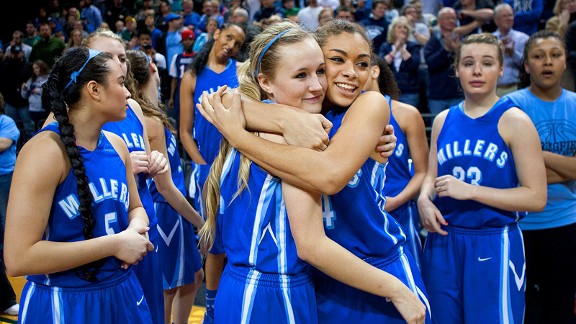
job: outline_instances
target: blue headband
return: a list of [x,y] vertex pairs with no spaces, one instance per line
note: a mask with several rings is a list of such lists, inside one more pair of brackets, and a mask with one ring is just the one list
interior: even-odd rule
[[263,57],[267,51],[273,44],[276,41],[283,35],[292,29],[288,29],[284,31],[283,31],[276,36],[266,44],[266,45],[259,56],[258,59],[254,73],[254,77],[257,78],[259,71],[259,67],[261,63]]
[[83,70],[91,59],[100,53],[101,52],[93,49],[89,49],[89,57],[83,65],[79,70],[75,71],[71,74],[71,79],[67,85],[65,87],[63,91],[65,91],[73,82],[76,83],[76,79],[78,76]]

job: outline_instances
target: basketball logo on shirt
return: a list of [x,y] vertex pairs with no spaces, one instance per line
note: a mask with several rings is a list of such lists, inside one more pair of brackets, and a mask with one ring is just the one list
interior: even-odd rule
[[576,125],[565,120],[553,120],[551,121],[541,122],[536,125],[537,130],[541,140],[542,150],[556,153],[567,156],[574,156],[576,152],[576,141],[572,140],[576,137]]

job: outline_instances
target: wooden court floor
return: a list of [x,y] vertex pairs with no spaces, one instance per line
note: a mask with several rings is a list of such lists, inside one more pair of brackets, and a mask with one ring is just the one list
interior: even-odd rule
[[[205,307],[198,306],[194,306],[190,315],[188,323],[191,324],[201,324],[204,316]],[[15,292],[17,297],[17,301],[20,302],[21,292],[24,285],[26,281],[24,277],[9,277],[9,279]],[[4,314],[0,314],[0,323],[11,323],[9,324],[17,323],[18,319],[16,316],[11,316]]]

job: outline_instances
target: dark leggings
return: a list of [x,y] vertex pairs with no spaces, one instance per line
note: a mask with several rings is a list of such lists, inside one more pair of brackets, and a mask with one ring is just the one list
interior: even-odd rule
[[526,290],[526,324],[546,323],[565,324],[576,324],[576,318],[574,314],[574,302],[576,291],[576,223],[566,226],[542,230],[529,230],[523,231],[526,257],[526,276],[527,281]]

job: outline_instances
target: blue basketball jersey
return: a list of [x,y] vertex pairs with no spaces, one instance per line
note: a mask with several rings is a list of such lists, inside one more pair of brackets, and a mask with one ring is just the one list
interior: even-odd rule
[[[220,73],[216,73],[206,66],[197,76],[193,100],[194,104],[200,102],[203,91],[210,93],[216,92],[219,86],[227,85],[230,88],[238,87],[238,81],[236,71],[236,60],[230,59],[226,68]],[[195,106],[195,112],[193,132],[193,136],[197,143],[199,150],[207,164],[211,164],[217,156],[222,136],[218,130],[209,122],[201,114]]]
[[[327,236],[357,256],[373,266],[386,272],[395,277],[407,286],[427,307],[426,323],[430,323],[430,315],[425,288],[416,264],[410,254],[405,251],[406,236],[397,221],[384,210],[385,203],[384,188],[386,165],[369,158],[344,188],[335,195],[322,197],[324,223]],[[317,271],[314,278],[318,308],[319,323],[405,323],[395,306],[384,298],[347,286]],[[326,116],[334,125],[329,135],[332,138],[341,126],[346,110],[330,110]]]
[[195,279],[195,273],[202,268],[202,261],[198,249],[196,236],[194,230],[194,226],[180,215],[171,205],[165,202],[156,202],[155,207],[159,220],[157,225],[159,234],[158,245],[158,255],[159,255],[163,289],[166,290],[189,284],[194,283]]
[[[394,197],[401,193],[408,184],[412,178],[409,143],[405,134],[392,113],[392,101],[390,97],[386,95],[390,109],[390,123],[394,128],[394,133],[397,139],[396,147],[393,154],[388,159],[388,163],[385,173],[385,179],[384,196],[389,197]],[[407,237],[407,248],[412,254],[419,268],[421,264],[422,246],[419,234],[420,229],[418,209],[415,200],[410,200],[388,213],[398,222]]]
[[[519,186],[512,152],[498,132],[498,122],[504,112],[516,105],[508,98],[502,98],[484,115],[475,119],[468,117],[463,110],[463,102],[450,108],[437,140],[438,176],[449,174],[467,183],[495,188],[513,188]],[[485,205],[476,201],[458,200],[447,197],[437,197],[434,202],[450,226],[474,229],[502,227],[517,222],[526,213],[507,211]]]
[[[406,237],[398,224],[384,209],[386,200],[383,195],[386,165],[379,163],[372,159],[368,159],[344,188],[335,195],[322,197],[324,223],[327,236],[360,258],[373,257],[385,257],[395,251],[397,247],[405,243]],[[346,111],[330,110],[326,116],[334,125],[329,135],[331,138],[340,127]]]
[[[120,121],[114,122],[109,122],[103,125],[103,129],[119,135],[125,142],[128,148],[129,152],[140,151],[146,151],[145,143],[143,137],[144,131],[143,126],[131,107],[128,107],[126,114],[126,118]],[[157,219],[155,214],[154,205],[147,182],[145,173],[138,173],[136,179],[139,196],[149,218],[150,229],[149,233],[150,241],[154,242],[157,236],[156,226],[157,222]]]
[[388,101],[390,108],[390,123],[394,128],[394,134],[397,138],[396,147],[392,156],[389,157],[385,173],[386,177],[385,195],[388,196],[393,197],[399,194],[406,186],[412,178],[409,161],[410,157],[410,152],[408,142],[406,136],[392,113],[392,101],[389,96],[385,96]]
[[[149,252],[143,260],[139,262],[135,268],[135,272],[142,286],[148,304],[151,312],[154,324],[159,324],[163,323],[164,312],[163,303],[163,290],[160,260],[158,253],[158,244],[159,234],[157,226],[158,220],[155,212],[154,203],[147,182],[147,174],[139,172],[136,176],[136,181],[141,202],[149,218],[149,229],[148,233],[150,242],[155,245],[155,250]],[[115,122],[109,122],[103,125],[103,129],[113,132],[123,138],[128,148],[129,152],[140,151],[146,151],[144,139],[144,127],[130,106],[128,107],[125,119]]]
[[232,150],[225,162],[221,178],[220,209],[217,224],[217,235],[221,241],[229,263],[236,266],[253,268],[263,273],[272,273],[290,275],[300,273],[310,268],[307,263],[298,258],[295,244],[288,221],[288,217],[283,199],[280,179],[272,176],[267,173],[254,163],[251,163],[248,187],[235,197],[238,190],[238,175],[240,171],[240,159],[241,155],[237,150]]
[[221,177],[220,208],[217,221],[216,240],[212,251],[224,251],[228,259],[226,267],[220,283],[214,306],[215,314],[215,323],[299,323],[317,323],[316,303],[311,275],[311,266],[298,258],[295,243],[290,229],[289,222],[282,194],[281,180],[268,174],[254,163],[251,163],[247,188],[238,194],[241,154],[233,149],[226,159]]
[[[158,221],[157,227],[160,239],[158,241],[158,251],[163,277],[163,287],[165,290],[174,288],[189,284],[194,282],[194,275],[202,266],[201,259],[197,247],[196,238],[193,225],[179,214],[166,200],[158,191],[154,180],[150,179],[149,183],[152,196],[155,203],[155,208]],[[186,192],[184,181],[184,175],[179,154],[177,148],[176,137],[165,127],[165,134],[168,157],[170,164],[172,180],[181,193],[185,196]]]
[[[165,127],[165,131],[166,145],[168,154],[168,158],[170,165],[172,180],[181,193],[186,197],[186,192],[184,174],[179,153],[175,136]],[[150,179],[149,184],[150,191],[152,198],[154,202],[166,202],[165,198],[158,192],[156,185],[153,179]]]
[[[119,155],[103,133],[101,132],[97,147],[92,151],[79,147],[89,181],[89,185],[93,198],[93,215],[95,220],[94,237],[116,234],[128,228],[128,214],[129,200],[128,183],[126,177],[125,165]],[[48,241],[61,242],[73,242],[85,240],[83,232],[84,223],[78,209],[80,204],[76,182],[76,178],[71,168],[66,178],[56,189],[46,230],[43,239]],[[28,280],[42,285],[65,287],[91,287],[95,284],[82,279],[77,275],[76,269],[69,270],[46,275],[42,274],[26,276]],[[122,261],[113,257],[107,257],[103,265],[96,274],[99,284],[114,281],[123,276],[126,271],[120,268]],[[61,134],[55,122],[46,126],[42,131],[52,131]]]
[[194,54],[181,53],[177,55],[174,62],[177,76],[176,77],[177,83],[176,88],[174,94],[174,108],[177,115],[179,114],[180,96],[180,88],[181,80],[185,72],[187,67],[191,64],[194,58]]

